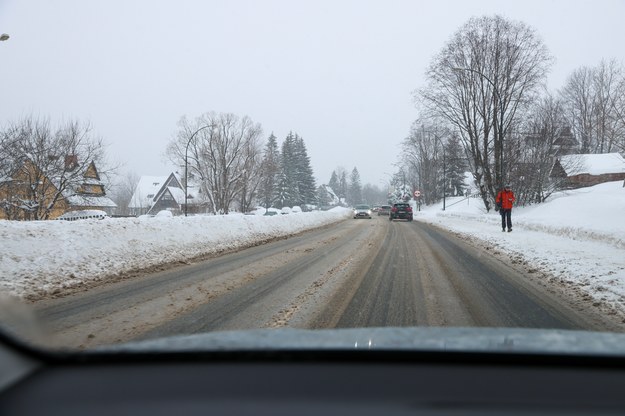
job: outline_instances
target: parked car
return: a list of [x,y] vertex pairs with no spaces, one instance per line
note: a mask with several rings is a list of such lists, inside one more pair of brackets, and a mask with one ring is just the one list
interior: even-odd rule
[[372,218],[371,214],[372,214],[371,208],[367,205],[358,205],[354,207],[354,214],[353,218],[355,219],[360,218],[366,218],[370,219]]
[[391,209],[392,207],[389,205],[381,205],[378,211],[378,216],[383,215],[390,215]]
[[63,214],[56,219],[58,220],[73,221],[77,220],[90,219],[104,219],[109,217],[105,211],[99,210],[77,210],[73,211],[70,211]]
[[395,203],[392,207],[390,212],[389,219],[391,222],[395,219],[404,219],[408,221],[413,221],[413,214],[412,207],[407,203]]

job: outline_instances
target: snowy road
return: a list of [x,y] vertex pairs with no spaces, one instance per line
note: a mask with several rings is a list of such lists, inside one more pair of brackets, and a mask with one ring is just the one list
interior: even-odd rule
[[120,282],[69,297],[37,303],[39,315],[47,319],[56,339],[52,343],[84,348],[108,343],[217,330],[287,327],[306,328],[425,325],[442,326],[504,326],[614,330],[618,328],[594,311],[591,304],[569,297],[535,281],[535,277],[487,251],[439,229],[423,223],[389,222],[386,217],[371,220],[350,220],[293,237],[246,249],[202,262]]
[[386,230],[383,246],[359,281],[336,296],[325,309],[315,325],[345,328],[355,327],[405,326],[502,327],[522,327],[552,329],[618,330],[618,326],[606,321],[598,311],[566,293],[545,285],[544,281],[514,265],[504,256],[497,256],[481,247],[472,245],[469,241],[422,222],[410,223],[393,222]]
[[36,303],[41,320],[46,320],[55,338],[47,344],[86,347],[114,342],[179,333],[191,333],[209,330],[289,326],[306,327],[309,319],[338,287],[363,264],[382,239],[386,223],[381,221],[344,221],[331,226],[307,232],[301,235],[253,247],[205,261],[138,278],[126,280],[74,295]]

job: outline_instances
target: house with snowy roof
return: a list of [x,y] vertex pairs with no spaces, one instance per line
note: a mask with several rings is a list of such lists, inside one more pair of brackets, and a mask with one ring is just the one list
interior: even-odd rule
[[587,154],[567,155],[556,158],[550,174],[551,178],[563,180],[564,188],[578,188],[592,186],[601,183],[614,181],[625,180],[625,159],[618,153],[607,153],[605,154]]
[[142,176],[137,185],[130,201],[129,208],[131,215],[155,214],[162,210],[180,210],[179,202],[180,198],[179,194],[182,193],[182,200],[184,200],[184,191],[182,185],[175,175],[172,173],[167,176]]
[[[173,211],[175,213],[180,213],[184,211],[185,201],[185,191],[181,181],[173,172],[166,176],[142,176],[139,181],[130,202],[129,207],[131,215],[153,215],[163,210]],[[188,185],[186,202],[188,205],[188,212],[198,212],[201,210],[202,202],[198,186]]]
[[[94,161],[87,164],[79,165],[77,155],[69,155],[61,158],[56,170],[49,167],[45,171],[30,158],[23,156],[10,175],[0,181],[0,219],[30,220],[35,219],[54,219],[70,211],[85,210],[99,210],[111,214],[117,205],[106,195],[104,184],[100,177]],[[59,157],[49,156],[49,160],[59,160]]]
[[82,181],[75,187],[74,187],[63,192],[68,206],[64,212],[80,210],[101,210],[107,212],[110,216],[113,210],[117,207],[116,203],[106,196],[105,186],[93,161],[91,161],[84,170],[82,177]]

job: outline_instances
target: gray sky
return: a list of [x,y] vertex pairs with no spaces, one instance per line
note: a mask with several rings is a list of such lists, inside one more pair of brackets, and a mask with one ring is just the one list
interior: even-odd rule
[[549,79],[550,90],[560,88],[571,71],[582,65],[596,65],[603,58],[625,62],[625,0],[553,1],[337,1],[170,1],[0,0],[0,33],[8,33],[12,38],[0,44],[0,126],[28,115],[47,117],[53,122],[71,119],[90,121],[96,134],[109,143],[108,157],[140,175],[166,175],[172,170],[163,156],[167,144],[176,131],[176,124],[183,114],[191,118],[208,111],[243,114],[262,124],[266,137],[273,131],[281,143],[291,129],[304,138],[318,182],[327,182],[333,169],[341,165],[350,171],[356,165],[364,183],[382,185],[394,169],[402,142],[417,114],[410,93],[424,84],[424,70],[452,34],[472,16],[498,13],[534,27],[557,60]]

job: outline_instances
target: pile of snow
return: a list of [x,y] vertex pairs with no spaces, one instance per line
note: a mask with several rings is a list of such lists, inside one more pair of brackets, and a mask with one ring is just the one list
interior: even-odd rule
[[446,198],[446,210],[442,212],[442,203],[424,208],[415,214],[415,220],[430,222],[460,233],[474,240],[481,240],[507,254],[508,258],[525,263],[530,269],[554,276],[562,283],[572,286],[599,301],[625,312],[625,222],[622,217],[625,212],[625,189],[621,180],[590,187],[556,193],[543,204],[512,208],[513,233],[502,232],[500,215],[495,212],[486,213],[481,198]]
[[60,293],[65,289],[85,285],[134,270],[147,268],[170,262],[182,262],[198,256],[245,247],[340,221],[350,216],[351,211],[342,207],[329,211],[270,216],[241,215],[173,217],[167,210],[153,217],[90,219],[69,222],[63,221],[0,221],[0,239],[3,243],[0,252],[0,292],[24,298],[31,298]]

